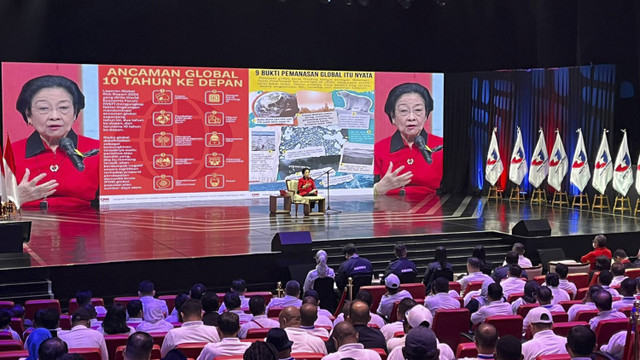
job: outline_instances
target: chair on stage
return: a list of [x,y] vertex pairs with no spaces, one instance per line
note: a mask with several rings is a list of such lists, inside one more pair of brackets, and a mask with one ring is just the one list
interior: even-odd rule
[[459,309],[440,309],[435,314],[433,324],[431,327],[440,341],[446,343],[453,349],[457,349],[458,344],[460,343],[461,333],[465,333],[468,331],[470,322],[470,311],[464,307]]
[[[323,215],[325,211],[324,204],[325,206],[325,198],[322,196],[302,196],[298,194],[298,180],[286,180],[287,190],[289,193],[292,202],[295,206],[295,212],[297,217],[298,209],[298,205],[303,205],[303,211],[304,215]],[[315,201],[318,205],[318,212],[311,213],[310,201]]]
[[312,288],[318,292],[320,303],[322,308],[327,310],[332,313],[336,311],[338,304],[338,297],[334,288],[334,279],[330,277],[326,277],[324,278],[319,278],[315,280]]

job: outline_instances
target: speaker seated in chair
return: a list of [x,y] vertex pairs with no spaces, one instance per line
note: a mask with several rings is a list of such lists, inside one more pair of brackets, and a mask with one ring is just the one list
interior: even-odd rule
[[[325,198],[318,195],[317,188],[315,187],[315,183],[313,179],[309,177],[310,170],[306,167],[303,171],[303,177],[298,180],[287,180],[286,183],[288,192],[295,207],[296,215],[298,210],[298,205],[302,204],[304,207],[309,206],[309,210],[313,209],[317,201]],[[324,209],[317,209],[321,212],[324,212]]]

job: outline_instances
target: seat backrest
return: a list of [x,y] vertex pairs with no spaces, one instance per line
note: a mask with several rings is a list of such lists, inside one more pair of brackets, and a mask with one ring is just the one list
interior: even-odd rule
[[488,317],[485,321],[486,323],[491,324],[495,326],[500,337],[507,335],[512,335],[517,338],[521,337],[523,325],[523,318],[518,315],[497,315]]
[[472,291],[480,290],[482,286],[483,282],[484,281],[472,281],[474,282],[469,282],[465,290],[465,294],[467,294]]
[[294,179],[295,180],[286,180],[287,190],[292,194],[297,194],[298,189],[298,185],[299,181]]
[[[382,297],[387,291],[385,285],[367,285],[360,288],[362,290],[366,290],[370,292],[372,296],[372,303],[370,307],[370,312],[376,313]],[[354,297],[356,293],[354,288]]]
[[274,306],[270,308],[269,308],[267,312],[267,316],[270,318],[275,318],[279,317],[280,312],[285,308],[281,306]]
[[522,318],[526,317],[528,313],[530,310],[539,306],[539,304],[535,303],[526,303],[528,304],[524,304],[518,307],[517,310],[516,314],[522,317]]
[[521,269],[525,271],[526,271],[527,276],[531,279],[536,278],[534,277],[542,275],[543,267],[541,263],[540,265],[531,267],[523,268]]
[[640,277],[640,268],[629,268],[625,270],[625,276],[629,278],[635,279]]
[[456,350],[456,358],[460,359],[461,358],[476,358],[478,354],[478,351],[474,342],[468,342],[466,343],[462,343],[458,344],[458,346]]
[[5,309],[9,310],[13,308],[15,304],[14,303],[13,301],[0,301],[0,309]]
[[249,329],[247,333],[246,338],[251,339],[262,339],[266,338],[270,328],[251,328],[253,329]]
[[166,302],[169,312],[171,312],[175,307],[175,298],[178,296],[176,295],[162,295],[157,297],[159,300],[163,300]]
[[590,288],[586,287],[584,288],[579,288],[576,295],[574,299],[576,300],[580,300],[584,299],[589,289]]
[[525,293],[519,292],[517,293],[512,293],[508,296],[507,300],[509,303],[513,303],[516,300],[525,295],[523,294]]
[[267,305],[273,297],[273,295],[271,292],[267,291],[257,291],[255,292],[247,292],[243,295],[247,298],[250,298],[256,296],[261,296],[263,297],[265,301],[265,305]]
[[546,276],[543,275],[539,275],[531,278],[536,281],[539,285],[541,285],[545,282]]
[[4,351],[0,352],[0,360],[18,360],[21,358],[25,358],[29,356],[28,350],[17,350],[15,351]]
[[572,358],[567,354],[550,354],[548,355],[540,355],[536,357],[536,360],[569,360]]
[[415,299],[423,299],[425,296],[426,286],[422,283],[418,283],[412,282],[414,283],[403,283],[400,285],[400,289],[408,291],[412,296]]
[[[69,314],[73,314],[78,308],[77,299],[73,298],[69,300],[68,308],[68,312]],[[104,306],[104,302],[103,298],[92,298],[90,302],[94,306]]]
[[590,319],[598,315],[599,311],[600,310],[580,310],[582,311],[578,311],[574,320],[577,321],[584,321],[589,322]]
[[589,273],[589,272],[591,268],[591,264],[589,263],[584,263],[582,264],[567,264],[569,274],[578,273]]
[[22,341],[18,340],[0,340],[0,351],[8,351],[21,350],[23,349],[23,345]]
[[318,292],[320,303],[322,308],[327,310],[332,313],[335,312],[338,305],[338,299],[336,294],[334,290],[334,279],[330,277],[326,277],[322,278],[319,278],[315,280],[312,288]]
[[470,324],[470,311],[464,307],[459,309],[440,309],[435,314],[433,323],[431,327],[440,341],[448,344],[452,349],[456,349],[460,341],[460,332],[467,332]]
[[588,287],[598,284],[598,280],[600,272],[601,271],[598,271],[594,272],[589,283]]
[[321,353],[300,352],[296,352],[298,353],[291,353],[292,357],[296,360],[321,360],[325,355]]
[[568,321],[568,315],[566,312],[558,311],[551,312],[553,323],[557,323],[566,322]]
[[557,335],[566,337],[568,334],[571,328],[578,326],[589,326],[588,322],[582,321],[575,321],[571,322],[555,323],[552,326],[552,331]]
[[110,360],[115,358],[117,348],[120,346],[126,345],[127,340],[129,336],[128,334],[123,334],[109,335],[105,334],[104,337]]
[[54,308],[59,312],[61,312],[60,302],[56,299],[45,299],[43,300],[29,300],[25,302],[25,314],[24,318],[27,319],[33,320],[36,312],[42,309]]
[[205,346],[207,345],[207,342],[200,342],[198,343],[185,343],[177,345],[176,348],[183,352],[186,357],[189,358],[197,359]]
[[622,330],[626,330],[629,323],[629,319],[611,319],[607,320],[602,320],[598,323],[595,331],[596,335],[596,340],[598,348],[602,345],[607,343],[614,334]]
[[130,301],[135,300],[139,300],[139,297],[137,296],[130,296],[126,297],[118,297],[114,298],[113,303],[113,305],[120,304],[126,307]]
[[152,336],[154,344],[156,344],[161,346],[167,334],[167,332],[153,332],[149,334]]
[[387,358],[387,354],[384,349],[380,348],[372,348],[369,350],[372,350],[378,353],[378,354],[381,358],[381,360],[386,360]]
[[12,340],[13,338],[12,333],[11,333],[7,331],[4,331],[0,332],[0,340]]
[[589,284],[589,274],[587,273],[571,273],[567,275],[567,280],[575,285],[577,289],[583,288],[587,288]]
[[461,292],[461,284],[456,281],[450,281],[449,284],[449,289],[451,290],[455,290],[459,295]]
[[14,317],[11,318],[10,327],[19,334],[23,334],[25,330],[23,320],[22,318]]
[[565,301],[560,301],[558,304],[562,306],[567,313],[571,306],[578,304],[582,304],[583,302],[580,300],[567,300]]
[[73,349],[69,349],[69,353],[75,353],[80,354],[83,358],[85,360],[102,360],[100,350],[99,348],[71,348]]

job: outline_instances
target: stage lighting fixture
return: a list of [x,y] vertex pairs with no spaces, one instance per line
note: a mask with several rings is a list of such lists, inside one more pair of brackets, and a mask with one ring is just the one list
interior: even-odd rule
[[397,2],[401,5],[403,9],[408,9],[410,8],[413,1],[414,0],[397,0]]
[[317,0],[321,3],[327,5],[332,1],[330,0]]

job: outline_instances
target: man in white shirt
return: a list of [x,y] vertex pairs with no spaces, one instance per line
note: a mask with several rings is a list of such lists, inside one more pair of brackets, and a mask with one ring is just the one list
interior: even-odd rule
[[621,300],[615,301],[612,304],[612,309],[617,310],[632,307],[636,299],[634,295],[636,287],[636,280],[634,279],[626,278],[620,285],[620,294],[623,296]]
[[459,300],[453,297],[449,293],[449,280],[443,277],[438,277],[433,281],[432,288],[432,295],[427,296],[425,299],[424,306],[430,310],[432,314],[435,314],[438,309],[456,309],[460,308],[460,304]]
[[575,284],[567,280],[568,272],[568,266],[562,263],[558,263],[555,268],[555,272],[559,275],[559,283],[558,288],[565,290],[570,295],[573,300],[577,294],[577,288]]
[[483,323],[478,326],[474,331],[474,341],[476,348],[478,352],[478,356],[474,358],[463,358],[470,360],[474,359],[483,360],[493,360],[497,342],[498,336],[497,330],[494,325]]
[[467,258],[467,269],[468,275],[467,275],[457,281],[461,284],[461,294],[465,292],[466,288],[470,282],[478,282],[493,279],[487,275],[482,273],[480,269],[482,262],[478,258],[474,257]]
[[317,308],[314,304],[309,303],[305,303],[300,307],[301,319],[301,323],[300,328],[304,330],[311,335],[316,336],[322,338],[325,342],[329,337],[329,333],[326,329],[317,327],[314,325],[318,317],[318,313]]
[[[565,312],[562,306],[557,304],[552,304],[552,291],[546,286],[541,286],[536,294],[536,299],[540,307],[547,309],[550,313],[553,312]],[[531,323],[531,318],[534,316],[528,313],[523,320],[523,334],[525,334]]]
[[265,314],[265,302],[264,297],[260,296],[255,296],[250,299],[249,304],[249,308],[251,312],[252,316],[251,320],[241,325],[238,338],[242,339],[246,338],[247,334],[250,329],[259,328],[274,328],[279,327],[279,322],[268,318]]
[[153,347],[153,339],[148,333],[142,332],[136,332],[131,334],[127,340],[125,349],[123,352],[124,360],[150,360]]
[[322,309],[320,307],[319,295],[314,289],[308,290],[302,300],[302,305],[308,303],[316,306],[317,310],[317,319],[314,324],[314,326],[318,326],[329,327],[331,330],[333,327],[333,321],[330,319],[334,317],[328,310]]
[[139,283],[138,294],[142,303],[143,309],[148,304],[152,303],[156,303],[162,308],[165,318],[169,313],[169,311],[166,303],[164,300],[156,299],[155,296],[156,292],[155,291],[154,283],[148,280],[144,280]]
[[491,283],[487,289],[487,294],[489,302],[488,304],[480,308],[470,316],[473,324],[478,324],[484,322],[488,317],[496,315],[513,315],[511,305],[503,300],[503,295],[502,288],[499,284]]
[[522,360],[522,346],[521,341],[517,338],[511,335],[507,335],[499,338],[496,344],[495,359],[498,360]]
[[361,360],[381,360],[380,356],[376,351],[364,348],[364,345],[358,342],[358,334],[350,322],[345,321],[336,326],[333,332],[333,340],[337,351],[324,357],[323,360],[339,360],[345,358],[351,358]]
[[398,303],[397,314],[397,321],[392,323],[387,324],[380,329],[387,342],[387,347],[389,350],[388,344],[390,340],[394,338],[396,333],[400,332],[404,332],[404,327],[403,325],[406,320],[406,312],[418,304],[416,301],[410,298],[405,298]]
[[625,268],[623,264],[619,263],[613,263],[611,266],[611,273],[613,274],[613,278],[610,284],[610,286],[615,286],[620,285],[623,280],[627,278],[625,275]]
[[184,303],[180,309],[180,313],[184,322],[181,327],[172,329],[166,335],[161,348],[161,356],[164,357],[167,353],[178,345],[185,343],[216,342],[221,341],[216,327],[204,325],[202,321],[202,308],[200,300],[189,299]]
[[[518,260],[517,264],[522,268],[529,268],[533,266],[531,261],[527,258],[524,256],[525,250],[525,246],[521,243],[515,243],[512,248],[512,252],[513,250],[518,256]],[[503,262],[503,266],[507,264],[506,260]]]
[[612,297],[619,297],[620,295],[617,290],[614,289],[610,287],[611,283],[613,279],[613,275],[611,271],[607,270],[602,270],[599,275],[598,278],[598,284],[600,284],[604,290],[605,290],[610,293]]
[[526,282],[520,278],[522,271],[520,266],[516,264],[509,265],[509,268],[507,278],[503,279],[500,283],[503,289],[503,293],[504,297],[508,299],[509,295],[516,293],[524,293],[524,287]]
[[238,333],[240,329],[239,318],[236,313],[226,312],[219,316],[217,328],[221,341],[207,344],[203,349],[197,360],[214,360],[217,356],[238,355],[242,355],[251,344],[246,342],[241,342],[238,337]]
[[109,355],[103,335],[99,332],[90,328],[90,324],[91,316],[85,308],[79,308],[72,316],[72,330],[58,330],[58,337],[67,343],[68,349],[81,348],[96,348],[100,349],[101,357],[102,360],[109,360]]
[[[232,283],[230,291],[238,293],[241,303],[241,307],[240,305],[241,310],[249,310],[249,299],[244,296],[247,290],[247,285],[245,279],[234,279]],[[219,307],[218,313],[221,314],[227,310],[226,306],[224,303]]]
[[[572,359],[591,359],[591,355],[596,348],[596,337],[595,333],[585,326],[575,326],[568,332],[566,348]],[[622,353],[619,354],[618,360],[622,357]]]
[[558,273],[548,273],[545,278],[545,285],[550,288],[553,294],[553,298],[552,303],[557,304],[562,301],[567,301],[572,299],[567,292],[559,287],[560,283],[560,279]]
[[[354,300],[360,300],[364,302],[371,308],[373,300],[372,296],[370,292],[366,290],[359,290]],[[386,323],[380,315],[370,312],[370,318],[368,324],[371,325],[371,324],[376,325],[380,330]],[[345,319],[344,313],[340,313],[333,322],[334,326],[341,322]]]
[[601,290],[596,293],[594,300],[596,307],[599,311],[598,315],[589,320],[589,325],[591,330],[595,332],[597,327],[598,323],[603,320],[618,319],[626,319],[626,315],[623,313],[612,309],[612,297],[610,293],[605,290]]
[[241,300],[237,292],[229,292],[225,294],[223,302],[229,312],[235,313],[239,318],[240,323],[243,324],[249,322],[252,318],[252,314],[246,314],[241,308]]
[[127,325],[132,326],[130,327],[136,328],[139,324],[143,322],[143,313],[142,302],[139,300],[132,300],[127,303],[127,314],[128,318],[127,321]]
[[[623,331],[618,332],[611,336],[607,344],[605,344],[600,347],[600,351],[605,352],[617,359],[622,359],[624,354],[624,350],[626,342],[627,332],[626,330],[621,330]],[[589,328],[589,331],[593,334],[594,340],[595,345],[595,335]]]
[[404,298],[412,298],[411,294],[405,290],[399,290],[400,285],[400,281],[397,275],[390,273],[385,279],[385,286],[387,290],[387,293],[383,295],[378,306],[377,313],[381,316],[388,319],[390,316],[394,306],[395,302],[403,299]]
[[294,306],[288,306],[281,311],[279,317],[280,328],[285,330],[289,339],[293,341],[292,352],[310,352],[327,354],[327,350],[323,340],[318,337],[308,334],[305,330],[300,328],[301,322],[301,317],[300,310]]
[[524,360],[535,360],[537,356],[553,354],[567,354],[566,345],[566,338],[561,336],[555,335],[551,329],[553,324],[551,313],[545,308],[538,307],[531,310],[527,316],[531,322],[530,326],[533,338],[523,344],[522,349]]
[[291,280],[286,283],[285,290],[285,296],[281,298],[272,298],[267,307],[267,313],[270,308],[275,307],[281,307],[294,306],[299,308],[303,301],[299,299],[300,291],[300,285],[296,280]]

